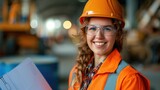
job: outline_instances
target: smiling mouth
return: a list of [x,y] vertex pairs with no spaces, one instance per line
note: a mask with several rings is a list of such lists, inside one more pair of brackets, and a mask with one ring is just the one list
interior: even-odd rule
[[94,42],[95,45],[101,46],[106,44],[106,42]]

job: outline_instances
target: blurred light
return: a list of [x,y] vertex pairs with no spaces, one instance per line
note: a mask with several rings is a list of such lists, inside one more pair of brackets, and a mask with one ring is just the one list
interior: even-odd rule
[[66,29],[70,29],[72,25],[73,24],[69,21],[67,20],[63,23],[63,27]]
[[46,22],[46,26],[47,30],[52,31],[56,30],[54,29],[59,29],[61,26],[61,21],[58,19],[48,19]]
[[49,19],[47,20],[45,26],[46,24],[46,28],[48,31],[49,32],[53,31],[55,28],[55,23],[53,19]]
[[38,26],[38,21],[36,20],[32,20],[30,24],[31,28],[37,28]]
[[54,28],[59,29],[61,26],[61,21],[57,19],[55,20],[54,21],[56,27]]

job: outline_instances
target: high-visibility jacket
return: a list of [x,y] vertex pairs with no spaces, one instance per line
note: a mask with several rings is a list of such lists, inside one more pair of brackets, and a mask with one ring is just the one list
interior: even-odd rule
[[[116,90],[150,90],[150,83],[148,79],[146,78],[136,70],[129,65],[127,66],[126,67],[122,69],[117,78],[115,89]],[[104,90],[104,89],[106,85],[107,80],[110,74],[115,73],[115,72],[117,69],[122,59],[120,54],[116,48],[115,51],[114,49],[110,55],[108,55],[108,56],[101,66],[96,74],[94,75],[92,80],[90,84],[89,85],[87,90]],[[75,77],[72,75],[75,75],[75,66],[74,66],[70,73],[69,78],[69,83],[68,90],[79,90],[80,86],[80,84],[78,83],[73,84],[75,85],[71,85],[73,77]],[[109,88],[106,90],[110,90]]]

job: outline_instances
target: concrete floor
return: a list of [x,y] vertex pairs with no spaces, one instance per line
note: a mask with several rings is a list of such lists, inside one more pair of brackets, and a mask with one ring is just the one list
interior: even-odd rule
[[[68,86],[67,83],[68,85],[68,77],[69,73],[75,62],[75,58],[76,56],[77,50],[75,46],[72,42],[68,41],[66,41],[60,44],[55,44],[52,49],[54,55],[58,58],[59,62],[59,75],[60,81],[59,90],[67,90]],[[151,86],[151,90],[159,90],[160,86],[159,87],[160,81],[160,65],[152,65],[144,66],[140,64],[137,64],[133,66],[138,70],[150,80]]]

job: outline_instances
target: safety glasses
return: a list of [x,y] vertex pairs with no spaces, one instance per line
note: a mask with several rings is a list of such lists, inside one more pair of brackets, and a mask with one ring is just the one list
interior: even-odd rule
[[114,35],[116,32],[116,28],[112,25],[103,25],[105,26],[99,25],[87,25],[85,28],[87,35],[91,35],[92,36],[96,35],[99,30],[100,32],[101,30],[102,34],[107,35]]

